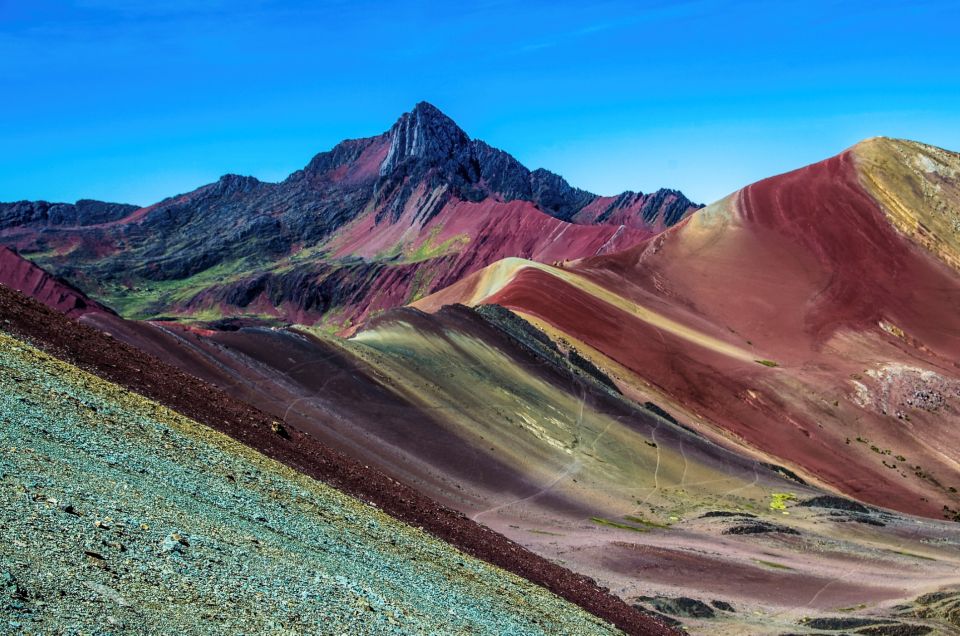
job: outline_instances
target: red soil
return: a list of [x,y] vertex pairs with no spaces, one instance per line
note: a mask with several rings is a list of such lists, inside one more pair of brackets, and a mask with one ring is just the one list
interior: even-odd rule
[[0,246],[0,283],[30,296],[62,313],[74,317],[93,312],[109,312],[106,308],[91,300],[64,281],[50,274],[8,248]]
[[782,419],[787,405],[771,396],[763,403],[747,400],[748,391],[756,385],[755,376],[771,372],[760,365],[730,358],[660,330],[628,313],[539,270],[525,269],[509,285],[488,301],[526,312],[550,323],[564,333],[589,344],[615,361],[646,379],[667,395],[681,396],[683,405],[695,413],[713,416],[722,413],[732,432],[769,452],[792,448],[808,448],[811,456],[816,458],[816,468],[826,481],[842,481],[848,477],[842,449],[810,438],[808,427],[785,420],[781,426],[770,426],[771,419]]
[[[345,230],[334,242],[334,251],[337,256],[356,255],[371,259],[405,244],[411,253],[419,249],[431,258],[422,262],[394,264],[381,273],[355,302],[362,310],[352,316],[354,325],[361,323],[373,312],[401,306],[411,301],[414,293],[422,294],[441,289],[500,259],[515,256],[547,263],[610,253],[630,247],[651,236],[651,230],[612,225],[583,225],[567,223],[541,212],[532,203],[521,201],[505,202],[490,198],[478,203],[452,200],[424,224],[421,218],[430,195],[424,192],[417,199],[420,205],[410,205],[395,222],[377,222],[374,214],[369,214]],[[293,318],[309,324],[312,320],[309,314],[300,315],[285,309]],[[443,256],[433,256],[445,245]]]
[[672,294],[685,294],[685,300],[711,300],[710,304],[698,305],[698,311],[731,326],[762,323],[772,326],[771,332],[803,337],[809,344],[817,347],[841,329],[873,329],[881,318],[890,320],[930,347],[956,358],[960,353],[960,328],[960,321],[955,310],[960,299],[960,282],[952,271],[899,234],[887,220],[876,201],[862,189],[850,150],[831,159],[753,184],[734,195],[735,226],[715,243],[689,253],[682,244],[687,220],[657,238],[619,254],[585,261],[578,269],[602,279],[612,275],[639,283],[643,294],[651,290],[653,279],[662,277]]
[[[950,325],[960,327],[956,311],[960,297],[960,284],[955,274],[930,255],[900,235],[887,220],[879,206],[861,187],[851,151],[791,173],[759,182],[742,191],[736,204],[746,224],[753,229],[760,243],[769,232],[795,246],[793,250],[815,260],[821,269],[819,280],[829,277],[826,285],[812,294],[808,307],[801,307],[806,316],[805,332],[817,342],[822,342],[840,328],[875,328],[879,319],[887,319],[904,328],[920,340],[953,357],[960,353],[960,328],[946,329]],[[782,254],[778,261],[790,258],[793,254]],[[766,262],[761,265],[775,266],[777,262]]]
[[[674,586],[689,586],[712,594],[738,599],[757,599],[783,606],[793,606],[809,600],[811,609],[831,610],[839,606],[860,604],[865,597],[876,603],[902,598],[904,592],[895,585],[884,587],[873,581],[846,581],[826,576],[797,571],[785,570],[777,573],[776,583],[772,584],[767,566],[745,564],[723,556],[722,545],[716,556],[701,553],[626,542],[616,542],[605,545],[601,549],[587,548],[580,558],[631,578],[638,578]],[[828,588],[829,594],[819,593]]]
[[373,215],[369,215],[348,230],[336,242],[336,255],[343,256],[349,254],[371,257],[391,248],[409,236],[413,227],[419,239],[418,246],[430,236],[435,247],[451,239],[469,238],[469,244],[456,246],[450,250],[458,252],[457,278],[502,258],[514,256],[546,262],[604,254],[628,248],[651,236],[651,230],[611,225],[581,225],[564,222],[540,211],[531,203],[524,201],[505,202],[490,198],[478,203],[454,200],[447,204],[423,226],[417,217],[423,212],[419,207],[409,207],[395,223],[376,223]]

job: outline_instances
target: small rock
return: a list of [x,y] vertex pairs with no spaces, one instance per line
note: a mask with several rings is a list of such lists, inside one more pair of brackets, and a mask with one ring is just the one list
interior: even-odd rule
[[675,628],[682,629],[682,623],[675,618],[648,608],[639,603],[636,603],[631,606],[642,613],[656,618],[668,625]]
[[84,586],[116,604],[121,607],[130,607],[133,605],[118,592],[114,589],[105,585],[88,581],[82,581]]
[[163,541],[161,545],[163,551],[173,553],[183,553],[185,547],[189,547],[190,544],[187,536],[177,531],[174,531],[167,537]]
[[27,597],[24,591],[18,584],[16,577],[10,571],[3,571],[0,575],[0,588],[10,597],[14,599],[23,599]]
[[290,437],[289,433],[283,425],[283,424],[277,421],[273,421],[271,425],[271,431],[275,434],[287,439],[291,438]]
[[743,512],[723,511],[720,510],[716,511],[710,511],[700,516],[701,519],[708,518],[720,518],[733,517],[756,518],[756,515],[749,513]]
[[804,507],[823,508],[837,510],[841,510],[865,514],[871,512],[869,508],[855,501],[840,497],[829,495],[822,495],[806,500],[797,505]]
[[110,569],[104,557],[100,554],[96,552],[90,551],[83,551],[86,556],[89,564],[102,569]]
[[672,598],[668,597],[639,597],[641,601],[649,603],[659,612],[675,616],[693,618],[715,618],[715,613],[711,607],[699,600],[681,596]]

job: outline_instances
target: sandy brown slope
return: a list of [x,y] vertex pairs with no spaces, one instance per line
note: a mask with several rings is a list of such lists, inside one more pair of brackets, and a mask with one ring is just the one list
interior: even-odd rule
[[674,632],[656,619],[642,613],[597,586],[592,581],[537,556],[517,544],[379,472],[334,451],[295,429],[276,429],[275,420],[251,406],[228,397],[225,393],[177,370],[105,334],[75,322],[20,293],[0,285],[0,327],[7,332],[24,337],[51,354],[156,401],[228,435],[297,470],[377,506],[398,519],[420,527],[476,557],[513,572],[558,594],[631,634],[670,634]]

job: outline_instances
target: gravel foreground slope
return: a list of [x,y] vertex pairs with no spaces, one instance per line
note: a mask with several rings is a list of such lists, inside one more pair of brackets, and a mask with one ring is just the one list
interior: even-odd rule
[[466,555],[423,532],[400,523],[385,514],[263,456],[233,440],[146,399],[53,358],[5,334],[0,337],[0,633],[117,634],[121,633],[408,634],[610,634],[618,631],[540,587]]
[[[333,449],[291,425],[278,435],[277,420],[247,403],[229,397],[223,391],[97,329],[73,320],[10,288],[0,284],[0,330],[29,343],[63,361],[167,407],[313,479],[321,481],[354,498],[371,504],[394,518],[422,530],[465,553],[543,587],[631,635],[665,635],[678,633],[659,619],[628,604],[591,580],[529,551],[517,543],[372,467]],[[123,328],[122,319],[114,327]]]

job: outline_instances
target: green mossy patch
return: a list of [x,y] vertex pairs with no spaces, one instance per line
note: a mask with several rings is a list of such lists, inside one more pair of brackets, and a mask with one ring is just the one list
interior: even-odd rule
[[792,570],[795,568],[778,563],[766,560],[759,559],[755,559],[755,562],[759,564],[770,568],[784,570]]
[[591,517],[591,521],[599,525],[611,527],[641,533],[645,533],[651,531],[647,528],[629,524],[615,521],[598,517]]

